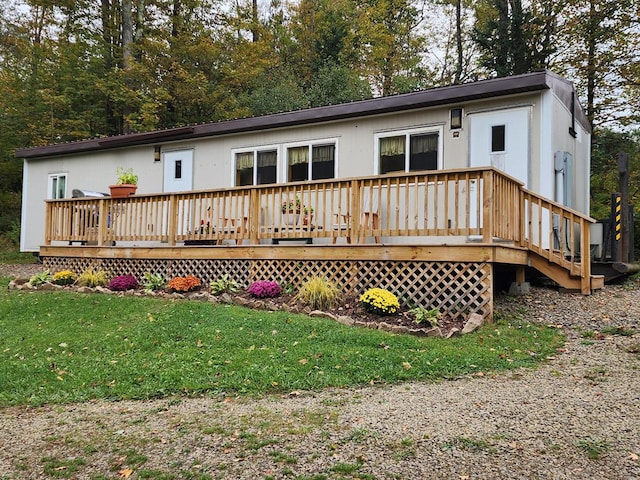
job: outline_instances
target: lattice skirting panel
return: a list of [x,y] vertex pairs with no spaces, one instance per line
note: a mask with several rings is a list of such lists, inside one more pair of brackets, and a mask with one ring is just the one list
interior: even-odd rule
[[68,257],[43,257],[44,266],[52,272],[68,269],[80,273],[90,267],[108,270],[112,276],[130,274],[141,280],[145,272],[162,274],[169,278],[179,276],[196,275],[205,285],[225,275],[245,287],[258,280],[276,280],[285,285],[291,285],[298,289],[309,277],[317,275],[327,278],[338,284],[346,294],[360,294],[369,288],[376,287],[384,288],[396,294],[404,306],[422,306],[426,308],[438,308],[442,313],[457,316],[477,313],[491,320],[493,307],[492,264],[484,262],[381,261],[345,260],[273,260],[219,259],[92,259]]

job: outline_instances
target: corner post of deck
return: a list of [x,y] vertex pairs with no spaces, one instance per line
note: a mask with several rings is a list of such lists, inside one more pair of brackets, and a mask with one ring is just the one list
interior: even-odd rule
[[168,246],[175,246],[176,244],[177,231],[178,217],[178,199],[176,194],[170,194],[169,201],[169,214],[168,237]]
[[250,190],[248,220],[250,244],[259,244],[259,238],[258,240],[261,218],[261,207],[260,194],[258,190],[253,189]]
[[483,224],[483,243],[491,243],[493,238],[494,226],[494,200],[495,196],[494,187],[494,169],[489,169],[484,171],[482,175],[483,179]]
[[110,216],[104,199],[99,199],[98,202],[98,231],[97,242],[98,246],[104,246],[107,238],[109,223],[113,221],[113,218]]
[[45,232],[44,245],[51,245],[52,229],[53,229],[52,220],[53,217],[52,212],[53,207],[51,201],[45,201]]
[[518,235],[519,235],[517,244],[521,246],[525,245],[526,234],[528,226],[527,221],[531,221],[529,217],[526,213],[526,207],[525,196],[523,186],[518,186],[518,209],[517,213],[518,219],[518,226],[519,230]]
[[591,294],[591,266],[590,243],[590,225],[588,220],[582,218],[580,219],[581,251],[581,293],[585,295]]

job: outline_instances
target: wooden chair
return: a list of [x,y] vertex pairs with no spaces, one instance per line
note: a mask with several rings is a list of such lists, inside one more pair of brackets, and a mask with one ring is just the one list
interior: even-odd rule
[[[365,243],[365,232],[370,229],[377,230],[380,228],[379,213],[379,188],[377,187],[367,186],[369,187],[363,187],[362,193],[363,199],[362,218],[360,227],[361,235],[359,243]],[[376,243],[380,243],[380,237],[374,235],[374,239]]]
[[[345,231],[349,232],[351,228],[351,217],[349,213],[334,213],[334,222],[331,228],[336,231]],[[351,237],[348,233],[346,237],[346,242],[351,245]],[[331,243],[335,244],[337,240],[337,236],[333,236]]]
[[[363,200],[362,207],[362,211],[360,227],[360,237],[357,243],[365,243],[365,232],[370,229],[374,231],[380,229],[379,210],[379,187],[368,186],[363,188],[361,192]],[[350,213],[342,213],[338,214],[334,214],[333,230],[344,231],[349,231],[352,227],[351,217]],[[380,237],[374,234],[374,239],[376,243],[380,243]],[[337,236],[332,236],[332,244],[336,244]],[[351,245],[351,236],[346,236],[347,243]]]

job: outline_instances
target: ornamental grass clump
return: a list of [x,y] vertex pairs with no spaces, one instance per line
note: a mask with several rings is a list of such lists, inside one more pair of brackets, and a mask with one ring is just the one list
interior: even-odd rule
[[125,291],[135,289],[138,287],[138,282],[136,278],[132,275],[123,275],[114,277],[109,283],[108,288],[113,291]]
[[52,283],[59,285],[71,285],[76,282],[77,277],[75,273],[69,270],[65,270],[57,272],[53,275],[52,279]]
[[392,293],[384,289],[378,288],[373,288],[366,291],[360,298],[360,302],[364,309],[371,313],[379,315],[390,315],[396,313],[399,308],[399,302],[396,296]]
[[200,287],[201,283],[200,279],[191,275],[186,277],[176,277],[170,280],[167,286],[170,290],[182,293],[192,291]]
[[108,285],[109,277],[109,273],[103,270],[96,269],[92,268],[88,268],[79,275],[77,282],[80,286],[84,286],[94,288],[99,286],[103,287]]
[[293,300],[309,306],[314,309],[318,310],[330,308],[336,306],[340,299],[340,291],[337,285],[325,278],[317,276],[313,276],[303,284],[299,291]]
[[248,293],[255,297],[260,298],[273,298],[278,296],[282,294],[282,289],[279,284],[275,281],[257,281],[252,284],[248,289]]

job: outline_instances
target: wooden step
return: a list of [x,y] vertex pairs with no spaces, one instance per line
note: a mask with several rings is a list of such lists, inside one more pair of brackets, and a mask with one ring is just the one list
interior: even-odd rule
[[558,284],[563,288],[570,291],[576,291],[588,295],[594,290],[600,289],[604,287],[604,276],[600,275],[594,275],[590,276],[589,281],[583,282],[582,277],[571,275],[570,271],[560,265],[550,262],[543,257],[530,251],[529,256],[529,265],[534,268]]

